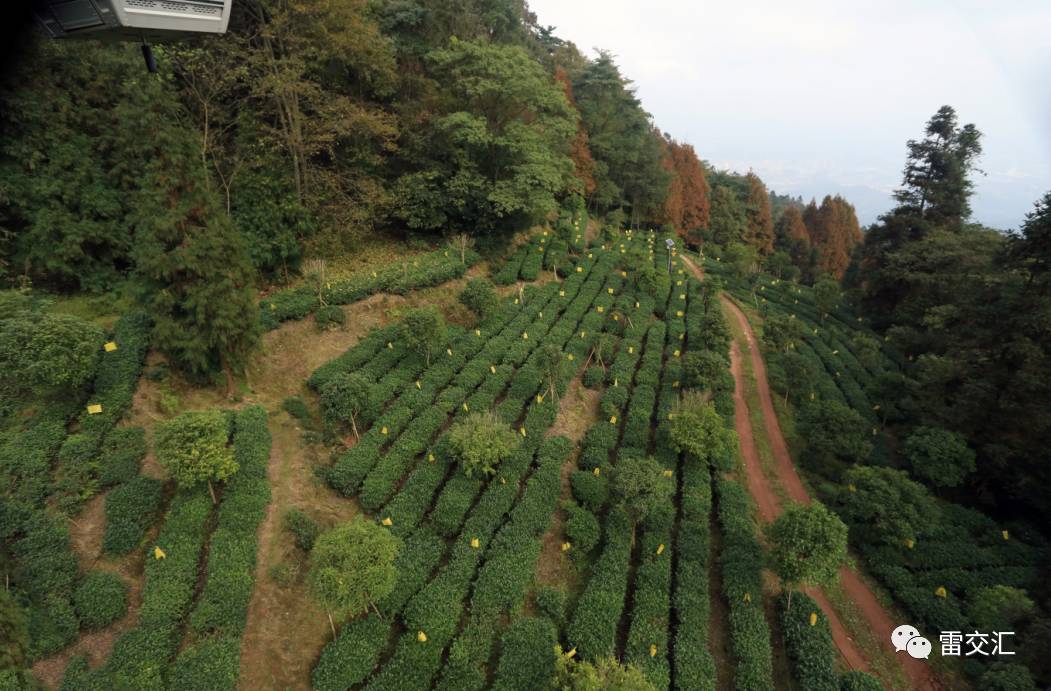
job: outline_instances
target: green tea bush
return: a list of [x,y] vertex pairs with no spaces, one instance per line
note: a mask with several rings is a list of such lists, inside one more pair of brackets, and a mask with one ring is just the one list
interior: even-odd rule
[[293,535],[296,546],[301,550],[310,551],[320,531],[318,524],[309,516],[298,508],[291,508],[284,514],[284,527]]
[[537,609],[560,628],[564,624],[565,620],[567,599],[566,593],[563,589],[549,586],[540,586],[535,593],[535,601]]
[[124,555],[139,545],[145,532],[155,519],[163,498],[163,483],[153,478],[138,476],[111,491],[106,497],[105,513],[106,517],[106,526],[102,542],[103,551],[110,555]]
[[198,691],[202,689],[232,691],[236,688],[240,662],[240,639],[236,637],[222,636],[198,641],[183,649],[171,665],[165,688],[171,691]]
[[864,672],[858,671],[851,671],[844,674],[840,677],[840,683],[839,687],[840,691],[883,691],[883,687],[879,680]]
[[[835,660],[836,652],[827,618],[815,601],[803,593],[793,593],[790,610],[787,594],[783,593],[778,599],[778,609],[787,652],[792,665],[793,675],[802,688],[818,691],[837,691],[840,684],[835,671]],[[810,619],[812,615],[816,616],[816,623],[811,626]]]
[[127,586],[119,576],[108,572],[96,571],[88,574],[84,577],[75,592],[73,601],[77,615],[83,627],[90,629],[102,628],[121,618],[127,612]]
[[567,541],[571,543],[575,555],[585,555],[598,543],[600,528],[598,520],[592,512],[585,508],[573,503],[567,503],[565,509],[567,515],[565,523],[565,534]]
[[594,365],[588,367],[583,376],[583,383],[587,388],[594,389],[598,389],[605,383],[606,373],[602,367]]
[[341,628],[337,637],[324,648],[311,676],[313,688],[319,691],[342,691],[363,681],[372,671],[377,664],[390,635],[390,624],[373,615],[350,621]]
[[464,289],[459,295],[459,301],[474,313],[481,319],[485,319],[493,313],[498,305],[498,298],[494,290],[492,282],[483,278],[473,278],[468,281]]
[[577,470],[571,476],[571,486],[573,495],[584,507],[593,512],[600,512],[606,504],[609,498],[609,482],[604,474],[596,475],[592,472]]
[[545,619],[521,618],[510,625],[501,640],[501,654],[496,673],[496,677],[493,688],[499,691],[525,691],[545,688],[555,673],[557,633],[553,624]]
[[147,447],[144,428],[137,426],[114,428],[106,435],[100,450],[99,484],[104,488],[128,482],[137,476],[147,452]]
[[58,594],[46,596],[40,603],[31,603],[29,610],[28,628],[30,641],[29,655],[33,660],[58,652],[64,648],[76,638],[79,624],[73,605],[67,597]]
[[336,305],[327,305],[317,309],[314,315],[316,328],[321,331],[343,328],[346,323],[346,315],[342,309]]

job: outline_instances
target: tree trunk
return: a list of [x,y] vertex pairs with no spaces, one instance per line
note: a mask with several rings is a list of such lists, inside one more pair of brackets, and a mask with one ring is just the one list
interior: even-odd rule
[[328,614],[327,612],[328,619],[333,636],[334,640],[335,639],[337,635],[332,616],[330,612]]
[[215,493],[214,488],[210,479],[207,482],[213,505],[217,504],[217,499]]
[[788,599],[787,604],[786,611],[790,611],[791,609],[792,597],[792,589],[788,589]]
[[356,424],[355,416],[351,415],[352,428],[355,435],[356,441],[360,441],[360,436]]

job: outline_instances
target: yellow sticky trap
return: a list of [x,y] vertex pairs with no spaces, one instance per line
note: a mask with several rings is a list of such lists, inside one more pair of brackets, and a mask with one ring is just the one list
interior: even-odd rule
[[876,411],[880,410],[880,406],[878,403],[871,408],[875,411]]
[[91,415],[103,413],[102,412],[103,409],[101,404],[91,404],[86,407],[87,413]]
[[657,653],[657,647],[655,644],[651,644],[649,648],[650,658],[655,657]]
[[155,546],[153,553],[156,560],[166,559],[166,554],[159,546]]
[[685,300],[686,298],[686,294],[680,294],[679,296],[680,300]]
[[683,285],[683,281],[681,280],[677,280],[676,283],[677,286],[681,286]]
[[582,267],[578,266],[576,268],[576,272],[582,272]]
[[608,287],[607,290],[608,294],[612,295],[614,293],[614,289],[612,287]]
[[386,435],[388,434],[388,428],[385,426],[383,426],[381,430],[381,434]]
[[676,315],[676,316],[680,318],[684,316],[684,312],[681,310],[677,310]]
[[514,304],[517,305],[519,304],[519,299],[517,298],[514,299]]
[[665,548],[665,546],[662,542],[658,547],[656,551],[656,555],[661,555]]
[[619,321],[619,315],[615,314],[613,316],[613,320],[615,321]]
[[378,277],[376,272],[374,270],[372,273],[372,277],[375,278],[377,278]]
[[271,311],[276,311],[277,308],[275,303],[270,303],[270,307]]
[[450,356],[454,355],[453,354],[453,350],[452,352],[451,348],[447,348],[447,354]]
[[500,484],[506,485],[507,481],[506,478],[502,477],[500,479]]
[[637,300],[635,303],[635,308],[638,309],[640,308],[640,304]]
[[633,354],[634,353],[634,349],[633,346],[629,346],[628,350],[629,354]]
[[620,384],[617,382],[619,382],[618,378],[615,378],[614,381],[614,387],[616,387]]
[[390,517],[386,517],[381,521],[382,525],[389,527],[393,525],[393,521]]
[[466,412],[468,412],[468,406],[466,402],[463,402],[462,405],[463,410]]
[[559,292],[559,296],[561,297],[565,297],[565,292],[564,290],[560,290]]
[[433,453],[429,453],[427,461],[431,463],[435,462],[435,457]]
[[674,416],[672,413],[669,413],[667,417],[668,421],[673,420]]
[[593,254],[592,253],[588,253],[588,255],[587,255],[589,259],[593,258]]
[[418,630],[417,638],[418,642],[423,643],[427,642],[427,637],[425,633],[421,630],[419,632]]
[[476,329],[475,332],[476,336],[480,337],[481,336],[481,332],[480,329]]
[[567,354],[568,361],[573,361],[574,359],[574,355],[571,353]]
[[539,394],[537,394],[535,398],[536,398],[536,401],[538,404],[543,402],[543,396]]
[[679,388],[680,386],[680,382],[679,380],[675,380],[672,384],[672,388]]
[[474,537],[473,539],[472,537],[470,544],[471,548],[476,549],[480,548],[480,542],[478,538]]
[[116,342],[111,341],[104,344],[104,350],[107,352],[112,352],[118,349],[118,346]]
[[420,380],[416,380],[415,383],[416,388],[418,389],[422,389],[421,383]]
[[851,482],[848,486],[848,491],[852,493],[856,493],[857,491],[856,485],[852,483]]
[[604,311],[604,307],[600,305],[601,306],[597,306],[596,309],[598,313],[603,313]]
[[492,365],[490,366],[490,370],[492,374],[496,374],[496,367]]
[[538,311],[538,316],[541,320],[543,317],[543,312],[541,311],[539,313]]
[[935,596],[942,598],[947,598],[947,589],[943,586],[939,586],[934,592]]
[[743,597],[743,601],[747,603],[751,603],[751,598],[750,593],[746,592],[745,592]]
[[832,351],[832,355],[838,355],[838,349],[836,349]]
[[593,474],[597,477],[599,477],[601,473],[599,467],[597,467],[593,469]]
[[617,421],[617,417],[615,416],[611,416],[610,421],[611,424],[615,425]]
[[326,282],[326,287],[327,289],[331,289],[331,284],[330,282]]
[[622,271],[621,274],[623,278],[627,278],[627,274],[626,271]]
[[522,336],[523,340],[528,340],[528,334],[527,332],[523,332]]
[[673,354],[676,358],[680,357],[681,353],[680,350],[676,349]]
[[393,345],[392,342],[388,341],[387,344],[387,348],[389,349],[393,349]]
[[571,543],[569,542],[563,542],[561,546],[561,551],[565,552],[569,550],[571,547]]
[[1002,536],[1005,541],[1009,539],[1009,531],[1007,530],[1003,530],[1002,532]]
[[910,539],[906,539],[904,543],[908,550],[909,549],[913,549],[915,545],[915,541],[913,539],[909,538]]
[[809,616],[809,622],[810,626],[815,626],[817,622],[818,618],[816,612],[811,612]]
[[673,470],[669,469],[665,469],[663,472],[663,476],[667,478],[669,478],[673,477]]
[[524,426],[522,426],[519,431],[520,431],[521,436],[524,437],[526,436],[526,430]]
[[580,332],[580,336],[583,340],[584,339],[586,335],[586,331],[582,331]]
[[678,340],[682,341],[684,340],[684,334],[679,334]]

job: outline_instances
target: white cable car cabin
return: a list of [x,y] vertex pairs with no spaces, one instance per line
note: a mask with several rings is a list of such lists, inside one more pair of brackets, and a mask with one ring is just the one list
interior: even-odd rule
[[37,0],[36,18],[52,38],[88,37],[98,39],[138,41],[157,40],[169,40],[200,33],[226,33],[234,0]]

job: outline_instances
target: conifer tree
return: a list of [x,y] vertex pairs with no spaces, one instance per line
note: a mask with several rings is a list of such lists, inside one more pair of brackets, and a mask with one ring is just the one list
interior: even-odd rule
[[747,223],[744,239],[746,243],[755,247],[761,258],[769,255],[773,250],[774,233],[771,206],[768,192],[761,180],[754,173],[750,173],[745,177],[748,183],[747,210]]
[[144,174],[149,181],[145,188],[165,192],[140,195],[135,250],[137,270],[144,288],[144,301],[155,321],[154,344],[178,368],[197,378],[205,378],[221,369],[225,373],[228,393],[233,387],[233,371],[243,369],[248,356],[258,341],[258,312],[253,287],[254,270],[240,236],[230,217],[222,210],[202,179],[203,175],[186,132],[163,124],[153,131],[154,151]]

